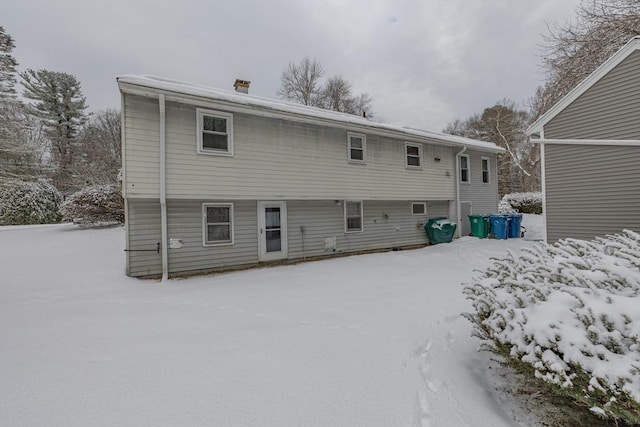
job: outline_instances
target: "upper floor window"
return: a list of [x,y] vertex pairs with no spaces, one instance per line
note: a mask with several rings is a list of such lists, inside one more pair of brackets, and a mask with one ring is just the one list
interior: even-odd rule
[[405,142],[405,161],[406,167],[411,168],[422,168],[422,145],[420,144]]
[[226,245],[233,244],[233,204],[229,203],[203,203],[203,243],[205,246],[220,245]]
[[345,201],[344,205],[345,219],[345,232],[359,232],[363,231],[363,210],[362,201]]
[[460,158],[460,182],[466,183],[470,182],[470,172],[469,174],[470,165],[469,156],[467,155],[461,155]]
[[233,156],[233,118],[232,114],[211,110],[197,109],[197,124],[198,128],[197,135],[197,152],[200,154],[209,154],[216,155]]
[[351,163],[357,163],[366,164],[366,135],[354,133],[348,132],[348,161]]
[[482,182],[487,184],[490,183],[490,159],[486,157],[482,157],[481,159],[482,175]]

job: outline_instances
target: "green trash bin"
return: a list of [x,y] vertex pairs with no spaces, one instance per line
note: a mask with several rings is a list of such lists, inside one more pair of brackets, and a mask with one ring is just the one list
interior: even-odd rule
[[489,233],[490,229],[490,224],[489,215],[477,214],[473,214],[468,216],[470,221],[471,227],[471,231],[474,236],[482,239],[487,237]]
[[445,217],[437,217],[429,219],[424,227],[430,244],[448,243],[452,241],[456,231],[457,225],[449,220]]

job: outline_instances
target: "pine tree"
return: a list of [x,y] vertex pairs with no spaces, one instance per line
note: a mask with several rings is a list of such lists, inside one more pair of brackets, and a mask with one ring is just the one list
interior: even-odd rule
[[6,102],[6,100],[15,100],[16,95],[16,91],[15,87],[16,83],[16,68],[18,64],[14,57],[12,56],[12,52],[15,47],[14,40],[10,35],[6,33],[4,28],[0,25],[0,102]]
[[4,182],[8,179],[33,179],[38,173],[39,169],[34,153],[38,151],[30,146],[29,120],[25,115],[23,105],[16,97],[16,68],[18,64],[12,53],[15,46],[13,38],[0,25],[0,181]]
[[73,167],[78,155],[78,134],[87,117],[86,108],[87,110],[86,99],[82,93],[80,83],[75,76],[66,73],[43,70],[35,71],[31,69],[19,74],[23,79],[22,84],[25,88],[24,97],[37,101],[28,107],[29,113],[43,120],[44,132],[51,145],[51,157],[54,170],[52,174],[53,183],[63,194],[69,194],[75,189],[73,185]]

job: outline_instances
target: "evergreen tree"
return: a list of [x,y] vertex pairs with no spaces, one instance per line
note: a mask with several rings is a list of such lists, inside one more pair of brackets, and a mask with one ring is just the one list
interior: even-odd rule
[[8,179],[32,179],[37,175],[39,170],[34,153],[38,152],[30,143],[29,121],[24,112],[23,104],[16,99],[16,68],[18,64],[12,53],[15,46],[13,38],[0,25],[0,181],[4,182]]
[[4,28],[0,25],[0,102],[6,102],[6,100],[15,100],[16,94],[15,83],[16,85],[16,68],[18,64],[14,57],[12,56],[12,52],[15,47],[14,40],[10,35],[6,33]]
[[86,100],[81,90],[80,82],[73,76],[67,73],[44,70],[35,71],[31,69],[19,74],[23,79],[22,84],[25,88],[24,96],[36,102],[27,107],[29,112],[43,121],[44,133],[50,142],[51,158],[53,169],[52,177],[54,185],[65,194],[69,194],[75,189],[73,183],[73,168],[79,154],[78,141],[78,135],[87,118],[86,108],[87,110]]

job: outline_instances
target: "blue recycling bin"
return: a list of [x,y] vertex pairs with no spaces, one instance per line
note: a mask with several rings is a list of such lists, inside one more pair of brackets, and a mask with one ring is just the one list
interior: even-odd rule
[[507,239],[509,236],[509,231],[508,227],[509,219],[507,216],[501,215],[490,215],[491,232],[492,232],[496,239]]
[[521,237],[521,230],[522,214],[519,213],[515,214],[508,214],[509,219],[508,224],[508,238],[517,238]]

